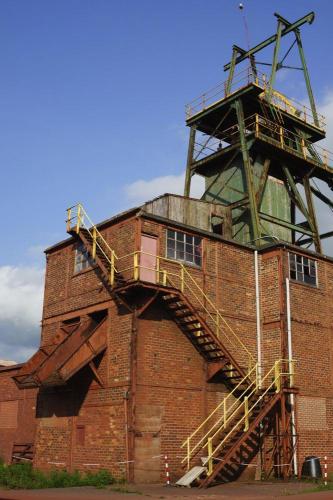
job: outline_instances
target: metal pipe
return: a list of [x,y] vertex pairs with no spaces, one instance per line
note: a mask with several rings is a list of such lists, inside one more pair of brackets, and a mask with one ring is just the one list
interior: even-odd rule
[[[289,373],[292,373],[293,368],[292,363],[293,356],[292,349],[292,340],[291,317],[290,292],[290,282],[289,278],[286,278],[286,290],[287,312],[287,331],[288,347],[289,369]],[[293,457],[294,473],[297,477],[298,473],[298,468],[296,448],[296,436],[295,413],[295,397],[293,393],[290,394],[291,414],[292,437],[293,449],[294,450]]]
[[261,323],[260,300],[260,294],[259,273],[258,256],[258,252],[256,249],[254,253],[255,275],[255,282],[256,304],[256,320],[257,342],[257,351],[258,373],[258,387],[261,388],[262,364],[261,336]]

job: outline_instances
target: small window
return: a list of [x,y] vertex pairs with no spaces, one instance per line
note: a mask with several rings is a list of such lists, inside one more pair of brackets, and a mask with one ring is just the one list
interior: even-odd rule
[[298,254],[289,253],[289,270],[290,278],[297,281],[302,282],[316,286],[317,284],[317,270],[316,261]]
[[81,243],[79,244],[78,244],[75,250],[75,259],[74,272],[77,273],[90,267],[94,264],[94,260],[92,259],[84,245]]
[[201,242],[201,238],[181,232],[167,229],[167,258],[183,261],[187,263],[196,265],[201,266],[202,259]]

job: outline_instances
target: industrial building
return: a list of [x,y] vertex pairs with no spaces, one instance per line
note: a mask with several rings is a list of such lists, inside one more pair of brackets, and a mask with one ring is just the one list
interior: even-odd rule
[[[333,231],[322,234],[318,227],[315,198],[332,211],[333,201],[319,188],[324,183],[333,190],[333,170],[328,152],[315,143],[325,138],[325,119],[317,112],[299,29],[314,19],[313,12],[292,23],[277,14],[277,33],[248,51],[233,45],[231,62],[225,65],[228,80],[186,106],[186,123],[190,130],[184,196],[167,194],[94,225],[81,203],[67,209],[67,233],[71,236],[46,250],[46,274],[40,349],[24,364],[0,368],[0,447],[6,460],[32,459],[35,467],[89,470],[108,469],[117,477],[136,482],[157,482],[164,481],[166,456],[172,482],[203,487],[254,475],[258,478],[299,476],[306,456],[328,457],[329,470],[333,470],[332,444],[333,440],[333,259],[322,252],[322,241],[333,235]],[[280,54],[281,39],[289,35],[299,56],[309,100],[309,108],[283,95],[276,87],[276,72],[285,66]],[[275,49],[268,77],[258,70],[256,54],[272,44]],[[201,199],[191,198],[191,181],[193,174],[205,177],[205,191]]]

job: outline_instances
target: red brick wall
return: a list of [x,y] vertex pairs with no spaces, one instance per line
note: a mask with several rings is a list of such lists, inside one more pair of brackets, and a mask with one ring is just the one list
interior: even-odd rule
[[10,369],[0,369],[0,456],[6,463],[10,463],[12,455],[13,443],[33,443],[35,435],[36,390],[32,389],[19,390],[11,377],[18,373],[18,369],[8,368]]

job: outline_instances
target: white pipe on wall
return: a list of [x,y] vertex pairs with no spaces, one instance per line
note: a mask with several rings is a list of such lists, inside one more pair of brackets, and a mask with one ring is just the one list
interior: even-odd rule
[[260,300],[260,292],[259,275],[258,252],[256,249],[254,253],[255,275],[255,282],[256,304],[256,321],[257,343],[257,351],[258,373],[258,378],[259,388],[261,387],[262,367],[262,360],[261,337],[261,323]]
[[[286,290],[287,312],[287,329],[288,349],[289,369],[289,373],[292,373],[293,366],[292,365],[293,354],[292,349],[292,340],[291,317],[290,290],[290,282],[289,278],[286,278]],[[298,468],[296,448],[296,436],[295,413],[295,398],[294,394],[290,394],[291,414],[292,436],[292,440],[294,452],[293,457],[294,472],[296,476],[298,473]]]

